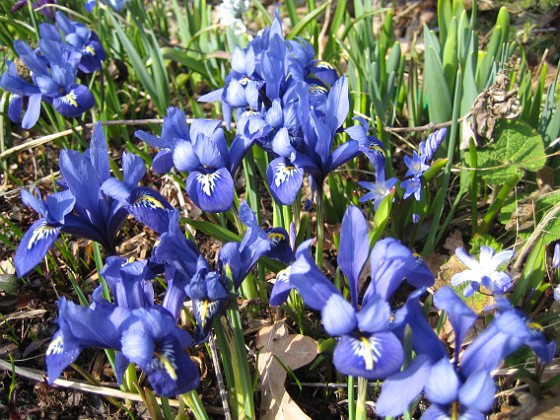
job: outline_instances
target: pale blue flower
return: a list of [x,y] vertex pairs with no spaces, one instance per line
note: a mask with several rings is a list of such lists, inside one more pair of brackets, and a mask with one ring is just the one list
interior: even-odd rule
[[508,291],[512,284],[512,279],[508,274],[502,271],[498,271],[498,268],[513,257],[514,250],[503,251],[494,255],[494,249],[483,245],[480,250],[479,262],[469,255],[464,249],[460,248],[456,249],[456,255],[469,269],[454,275],[450,283],[455,286],[465,282],[469,282],[464,292],[465,297],[473,294],[475,290],[479,290],[481,285],[487,288],[492,294],[499,295],[503,294]]

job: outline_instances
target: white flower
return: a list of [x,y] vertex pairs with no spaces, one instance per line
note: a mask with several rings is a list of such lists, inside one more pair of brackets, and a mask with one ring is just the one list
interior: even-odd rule
[[487,246],[482,246],[480,252],[479,261],[470,256],[463,248],[459,248],[455,251],[457,256],[469,269],[454,275],[451,280],[451,285],[456,286],[465,282],[469,282],[464,292],[465,297],[473,294],[475,290],[479,290],[480,285],[484,286],[493,294],[502,295],[511,287],[512,283],[511,277],[506,273],[502,271],[497,271],[498,267],[512,258],[514,253],[513,250],[499,252],[495,256],[493,249]]
[[242,20],[243,15],[248,9],[250,4],[250,0],[226,0],[217,6],[217,17],[221,25],[228,27],[233,27],[234,33],[238,35],[247,31],[246,27]]

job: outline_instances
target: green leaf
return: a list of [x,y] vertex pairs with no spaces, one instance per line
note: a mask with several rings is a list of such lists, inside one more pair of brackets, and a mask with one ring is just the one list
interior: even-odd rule
[[431,122],[438,123],[449,121],[451,117],[452,107],[451,97],[449,91],[445,78],[441,61],[437,54],[435,47],[429,46],[425,52],[425,89],[428,105],[429,117]]
[[14,274],[0,274],[0,290],[1,290],[8,294],[15,296],[18,294],[19,287],[18,286],[18,277]]
[[192,70],[200,74],[206,78],[209,78],[209,76],[205,66],[200,60],[190,57],[186,52],[182,51],[172,48],[162,48],[162,55],[164,59],[168,59],[178,63],[182,64]]
[[[556,191],[545,195],[541,195],[536,202],[536,218],[540,221],[549,210],[560,201],[560,191]],[[560,239],[560,218],[553,218],[543,232],[543,237],[546,245]]]
[[458,66],[458,60],[457,29],[457,20],[454,16],[449,24],[448,35],[445,42],[443,50],[443,69],[446,81],[451,92],[453,89]]
[[208,221],[202,221],[198,220],[186,219],[186,223],[207,235],[211,236],[216,239],[223,242],[240,241],[240,237],[228,229],[210,222]]
[[494,185],[503,184],[513,175],[521,170],[535,172],[544,166],[546,159],[542,136],[525,122],[518,120],[502,120],[497,123],[494,134],[496,141],[485,148],[478,151],[478,167],[481,171],[482,178],[487,182]]
[[317,22],[317,16],[321,14],[326,8],[330,6],[331,2],[332,1],[328,1],[316,9],[309,13],[297,23],[286,37],[286,39],[290,40],[295,38],[304,30],[306,26],[312,22]]

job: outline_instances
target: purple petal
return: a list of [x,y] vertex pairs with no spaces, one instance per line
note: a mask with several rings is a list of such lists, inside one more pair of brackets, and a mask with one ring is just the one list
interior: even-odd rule
[[268,186],[275,200],[284,205],[290,205],[294,202],[303,182],[303,178],[304,172],[286,159],[281,157],[273,160],[268,166],[266,176]]
[[339,253],[337,259],[338,265],[349,281],[349,286],[353,307],[358,308],[358,283],[360,274],[368,258],[369,252],[368,225],[365,218],[359,209],[354,206],[349,206],[346,211],[342,223],[340,238]]
[[333,293],[329,298],[321,311],[321,316],[324,328],[327,333],[332,336],[340,336],[349,334],[356,328],[357,324],[356,312],[350,303],[345,300],[340,294]]
[[199,208],[207,212],[215,213],[224,212],[230,209],[232,205],[234,197],[234,184],[230,172],[225,168],[221,168],[213,172],[205,173],[197,171],[193,171],[188,175],[186,186],[188,195]]
[[56,240],[58,238],[62,225],[48,225],[45,219],[40,219],[33,223],[23,236],[14,256],[14,263],[18,277],[22,277],[28,274],[36,266],[40,263]]
[[385,417],[391,416],[394,417],[400,416],[407,409],[410,404],[420,393],[424,387],[432,365],[431,359],[424,355],[418,355],[413,360],[409,366],[404,370],[386,378],[383,384],[381,392],[376,405],[376,411],[378,415]]
[[362,337],[358,338],[351,336],[343,336],[340,340],[334,351],[333,362],[337,370],[342,374],[363,377],[369,379],[383,379],[390,375],[399,371],[403,362],[403,352],[401,343],[391,332],[381,332],[370,336],[369,338]]
[[426,384],[425,391],[426,395],[431,402],[441,405],[449,405],[453,402],[458,400],[458,395],[460,383],[457,373],[447,358],[444,358],[433,365],[429,378]]

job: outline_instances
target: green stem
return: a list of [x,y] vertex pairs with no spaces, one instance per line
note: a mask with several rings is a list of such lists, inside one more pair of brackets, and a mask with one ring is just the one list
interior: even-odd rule
[[362,377],[358,377],[358,396],[356,406],[356,413],[355,420],[365,420],[367,417],[366,403],[368,380]]
[[316,218],[316,252],[315,259],[317,266],[321,269],[323,265],[323,249],[324,227],[323,202],[323,187],[322,182],[317,184],[317,195]]
[[348,399],[348,418],[350,419],[354,419],[356,414],[356,410],[355,391],[354,387],[355,379],[353,376],[348,376],[347,379],[347,383],[348,389],[347,387]]
[[518,183],[521,177],[517,172],[508,178],[502,187],[492,203],[478,228],[478,234],[482,235],[486,233],[492,221],[500,210],[511,192],[515,187]]
[[199,420],[209,420],[208,415],[196,390],[192,390],[192,391],[182,394],[179,397],[189,408],[192,412],[195,418]]
[[227,312],[231,327],[231,331],[233,334],[233,343],[230,342],[229,350],[231,351],[231,357],[235,362],[233,366],[236,382],[236,392],[238,401],[243,404],[238,405],[238,414],[237,418],[241,419],[248,418],[255,418],[252,381],[248,364],[248,357],[245,345],[245,341],[243,333],[243,328],[237,301],[235,298],[231,300],[231,305]]

